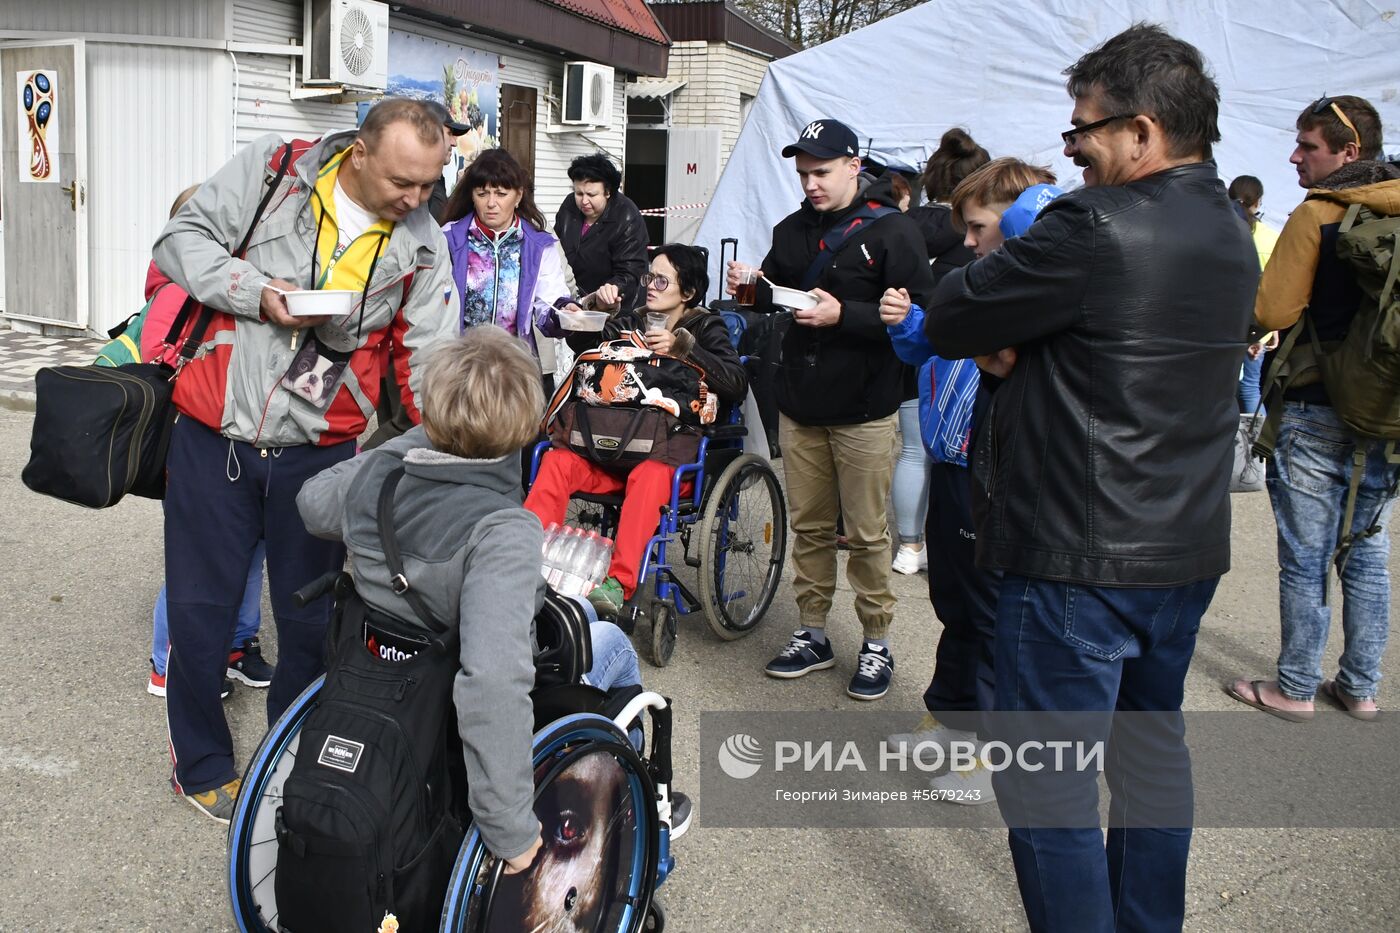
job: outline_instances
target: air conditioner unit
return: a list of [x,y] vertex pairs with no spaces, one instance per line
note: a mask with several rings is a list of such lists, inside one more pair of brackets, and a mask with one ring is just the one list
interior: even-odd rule
[[563,123],[602,126],[606,126],[612,123],[614,88],[614,71],[612,67],[590,62],[570,62],[565,64]]
[[303,81],[308,85],[325,84],[382,90],[386,88],[388,72],[389,4],[375,0],[304,0]]

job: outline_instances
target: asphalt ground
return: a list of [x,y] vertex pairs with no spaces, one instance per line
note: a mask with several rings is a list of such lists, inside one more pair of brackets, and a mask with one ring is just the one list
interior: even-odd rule
[[[23,411],[0,410],[0,544],[8,555],[0,579],[0,930],[220,930],[232,928],[225,893],[225,831],[172,795],[162,702],[145,693],[151,605],[162,578],[160,504],[131,499],[108,511],[89,511],[31,494],[20,483],[32,417]],[[784,642],[797,617],[786,585],[768,619],[746,640],[722,644],[694,617],[684,619],[675,658],[665,670],[642,665],[647,686],[675,698],[678,787],[697,795],[698,822],[676,847],[678,869],[660,891],[674,931],[981,931],[1025,929],[1003,832],[995,829],[739,830],[706,826],[704,795],[698,793],[698,721],[702,710],[852,709],[845,692],[859,636],[843,581],[829,632],[838,648],[838,668],[786,683],[765,678],[760,668]],[[1197,829],[1188,878],[1187,930],[1389,930],[1400,928],[1400,850],[1394,830]],[[1234,496],[1234,569],[1223,581],[1204,623],[1187,687],[1187,709],[1246,711],[1222,694],[1219,683],[1236,675],[1270,676],[1278,642],[1274,528],[1265,494]],[[939,628],[927,602],[925,577],[895,577],[899,606],[892,636],[899,671],[883,709],[906,709],[916,722]],[[264,692],[239,687],[227,707],[242,764],[265,726]],[[1390,652],[1381,706],[1397,706],[1395,651]],[[1272,774],[1258,772],[1250,783],[1262,795],[1277,785]]]

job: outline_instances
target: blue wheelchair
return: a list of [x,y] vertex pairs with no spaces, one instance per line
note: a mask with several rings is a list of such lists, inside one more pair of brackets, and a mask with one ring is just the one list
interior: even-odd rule
[[[535,778],[535,809],[546,845],[528,871],[505,876],[503,863],[491,856],[467,812],[459,822],[467,827],[445,894],[438,930],[468,933],[500,933],[546,929],[628,933],[664,930],[665,912],[653,893],[675,867],[671,852],[671,712],[669,700],[636,687],[607,695],[582,682],[582,675],[592,666],[588,607],[551,592],[536,621],[536,689],[532,695],[536,728],[532,753]],[[228,835],[228,892],[237,929],[243,933],[281,932],[276,896],[278,821],[283,787],[300,750],[300,731],[322,688],[324,677],[311,684],[272,726],[249,761]],[[627,733],[645,726],[650,733],[640,753]]]
[[[629,635],[647,619],[650,626],[650,659],[656,667],[665,667],[673,655],[681,615],[701,612],[713,632],[724,641],[735,640],[749,634],[763,618],[781,582],[787,544],[787,517],[784,496],[777,476],[766,459],[743,450],[748,431],[739,406],[734,406],[724,423],[705,427],[696,461],[678,467],[673,476],[669,501],[661,510],[657,532],[647,543],[639,568],[637,589],[615,621]],[[593,528],[610,538],[615,530],[624,496],[575,492],[567,521],[571,525]],[[736,347],[745,327],[742,316],[725,310],[722,315]],[[694,590],[677,573],[674,550],[679,544],[682,564],[699,572]],[[532,484],[550,442],[536,444],[529,473]],[[758,359],[743,357],[751,373]]]

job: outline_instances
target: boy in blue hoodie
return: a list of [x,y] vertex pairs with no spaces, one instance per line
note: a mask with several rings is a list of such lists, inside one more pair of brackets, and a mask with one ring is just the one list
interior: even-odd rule
[[[979,569],[975,563],[975,540],[968,458],[979,397],[989,397],[1000,380],[980,372],[974,360],[949,360],[936,356],[924,333],[924,312],[903,289],[888,289],[880,302],[880,313],[899,359],[918,368],[919,414],[922,439],[931,461],[927,531],[929,598],[944,629],[936,650],[935,670],[923,699],[928,711],[913,733],[890,736],[891,744],[931,742],[946,747],[950,742],[976,741],[980,711],[993,708],[993,641],[999,574]],[[981,259],[1008,239],[1026,232],[1043,206],[1061,193],[1050,171],[1007,157],[990,162],[967,177],[952,193],[953,224],[965,233],[965,244]],[[949,772],[933,779],[934,788],[958,791],[944,799],[973,805],[995,801],[989,773],[979,758],[971,770]]]

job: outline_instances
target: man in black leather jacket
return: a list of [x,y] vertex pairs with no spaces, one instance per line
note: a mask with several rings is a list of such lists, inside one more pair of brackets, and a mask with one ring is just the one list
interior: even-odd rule
[[[1113,710],[1158,710],[1164,737],[1147,758],[1108,753],[1107,775],[1115,814],[1171,813],[1146,828],[1111,827],[1106,849],[1098,828],[1096,776],[1004,771],[993,777],[1032,930],[1181,929],[1190,834],[1190,764],[1176,720],[1200,621],[1229,562],[1230,512],[1228,486],[1237,416],[1233,395],[1259,271],[1248,232],[1233,214],[1209,152],[1217,132],[1218,90],[1197,50],[1154,26],[1138,25],[1109,40],[1067,70],[1074,107],[1064,152],[1084,169],[1085,188],[1054,200],[1025,235],[942,280],[928,309],[926,331],[936,352],[949,358],[977,357],[984,370],[1004,379],[994,393],[973,454],[979,564],[1003,572],[995,644],[997,710],[1092,710],[1093,731],[1105,736]],[[1056,814],[1050,828],[1032,809],[1054,787]]]

